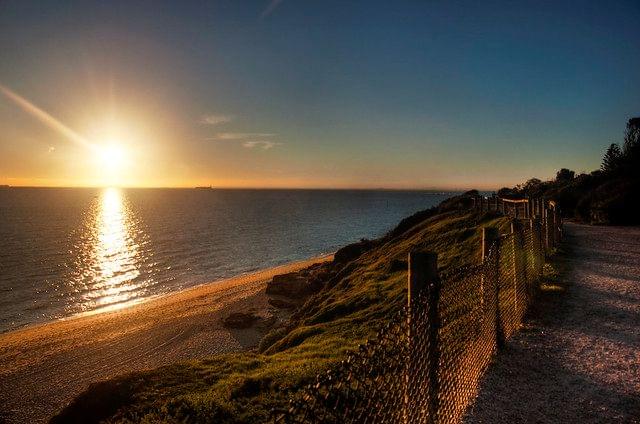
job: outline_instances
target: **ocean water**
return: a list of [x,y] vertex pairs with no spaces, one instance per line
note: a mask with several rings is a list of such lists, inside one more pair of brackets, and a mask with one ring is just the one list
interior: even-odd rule
[[184,288],[334,251],[345,244],[382,235],[404,217],[438,203],[453,194],[415,191],[273,190],[141,189],[60,189],[13,188],[0,190],[0,333],[30,324],[62,318],[82,313],[112,310]]

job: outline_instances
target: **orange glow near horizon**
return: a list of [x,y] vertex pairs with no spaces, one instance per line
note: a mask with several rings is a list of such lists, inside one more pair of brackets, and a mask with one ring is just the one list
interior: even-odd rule
[[[106,93],[74,115],[74,126],[82,131],[77,131],[28,99],[0,84],[0,93],[45,127],[26,125],[19,143],[30,142],[31,146],[22,150],[22,156],[6,157],[4,162],[14,169],[8,173],[0,172],[0,183],[15,186],[59,187],[90,187],[191,188],[197,186],[211,186],[219,188],[376,189],[453,191],[470,189],[493,190],[522,182],[521,170],[518,166],[496,170],[491,163],[479,161],[473,152],[464,152],[457,158],[436,149],[423,156],[406,154],[398,150],[399,157],[392,159],[373,150],[355,150],[346,155],[340,150],[324,149],[319,143],[302,150],[293,142],[272,140],[278,134],[255,132],[233,132],[228,127],[218,128],[219,122],[205,124],[195,123],[197,130],[216,135],[212,140],[196,134],[182,123],[172,119],[171,111],[159,111],[144,101],[116,106],[115,100]],[[245,141],[245,137],[269,137],[273,148],[261,148],[257,142]],[[469,172],[464,165],[471,162],[477,168]]]

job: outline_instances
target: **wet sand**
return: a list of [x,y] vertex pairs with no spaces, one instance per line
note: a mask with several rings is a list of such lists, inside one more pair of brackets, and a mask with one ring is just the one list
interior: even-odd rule
[[91,383],[123,373],[156,367],[184,360],[200,358],[219,353],[237,352],[255,347],[269,327],[259,324],[249,329],[233,330],[223,328],[221,319],[232,312],[251,311],[263,319],[261,324],[287,319],[286,312],[271,307],[264,291],[266,284],[274,275],[298,270],[318,262],[330,260],[329,256],[297,262],[199,286],[120,310],[72,318],[34,326],[0,335],[0,423],[45,422]]

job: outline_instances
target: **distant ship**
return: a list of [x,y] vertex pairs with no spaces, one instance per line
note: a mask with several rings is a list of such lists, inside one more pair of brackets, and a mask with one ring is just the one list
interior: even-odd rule
[[213,188],[212,186],[198,186],[196,187],[195,188],[195,189],[208,190],[214,189]]

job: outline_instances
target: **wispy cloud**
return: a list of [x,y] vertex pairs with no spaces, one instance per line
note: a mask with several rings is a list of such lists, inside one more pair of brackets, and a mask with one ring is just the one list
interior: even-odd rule
[[276,136],[276,134],[270,133],[248,133],[228,132],[223,133],[219,133],[214,137],[209,140],[244,140],[250,138],[268,138]]
[[262,13],[260,19],[264,19],[273,13],[278,6],[284,1],[282,0],[271,0],[269,4],[265,10]]
[[222,124],[227,123],[233,120],[235,116],[229,115],[211,114],[203,116],[200,120],[200,123],[207,125],[211,125],[213,126]]
[[267,150],[272,148],[276,146],[282,145],[282,143],[278,142],[262,140],[257,140],[259,141],[246,141],[242,143],[243,147],[248,148],[260,148],[264,150]]
[[271,149],[272,148],[284,144],[273,139],[278,134],[270,133],[253,133],[231,132],[224,132],[222,133],[218,133],[214,136],[206,139],[207,141],[218,142],[234,142],[241,143],[242,146],[246,148],[259,148],[265,150]]

